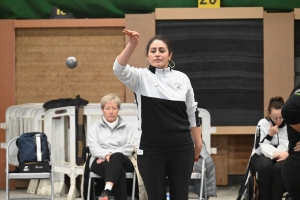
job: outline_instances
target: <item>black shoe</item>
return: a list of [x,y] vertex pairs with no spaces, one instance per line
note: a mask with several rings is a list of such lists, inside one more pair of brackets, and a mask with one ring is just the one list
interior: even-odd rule
[[111,191],[107,189],[108,190],[104,190],[101,194],[100,198],[97,200],[110,200]]

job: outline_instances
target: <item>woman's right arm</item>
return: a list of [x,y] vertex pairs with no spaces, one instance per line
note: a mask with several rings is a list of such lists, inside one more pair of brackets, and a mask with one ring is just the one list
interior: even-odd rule
[[124,29],[124,33],[129,36],[129,42],[125,48],[119,55],[115,61],[113,67],[114,73],[118,78],[121,81],[126,85],[133,91],[137,91],[140,81],[140,70],[136,68],[132,67],[131,67],[127,64],[130,58],[138,43],[139,39],[139,33],[132,31]]
[[254,147],[252,153],[252,154],[257,153],[255,154],[260,155],[262,154],[260,144],[261,142],[266,143],[270,143],[270,141],[266,140],[266,137],[268,133],[268,129],[265,123],[265,119],[261,119],[258,123],[256,130],[255,136]]
[[135,49],[138,44],[139,40],[139,34],[138,32],[125,29],[124,28],[123,33],[127,35],[129,39],[129,42],[122,52],[121,52],[117,58],[117,60],[120,65],[125,66],[127,65],[130,58]]

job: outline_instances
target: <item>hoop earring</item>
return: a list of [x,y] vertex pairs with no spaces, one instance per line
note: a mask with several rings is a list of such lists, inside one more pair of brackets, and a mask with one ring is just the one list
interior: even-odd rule
[[[175,62],[170,59],[168,65],[172,70],[175,66]],[[173,66],[170,65],[170,62],[174,63],[173,64]]]

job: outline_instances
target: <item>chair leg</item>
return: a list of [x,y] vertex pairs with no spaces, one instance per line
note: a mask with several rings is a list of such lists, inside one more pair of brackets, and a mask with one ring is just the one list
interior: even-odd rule
[[205,162],[203,158],[202,164],[201,177],[200,189],[200,193],[199,200],[202,200],[203,194],[203,190],[205,182],[204,179],[205,181],[205,175],[206,177],[205,170]]
[[92,181],[93,191],[93,197],[92,195],[93,199],[94,200],[95,200],[95,183],[93,178],[92,177]]
[[87,200],[90,200],[90,196],[91,182],[91,177],[89,177],[88,184],[87,198]]
[[[9,197],[9,190],[11,189],[9,188],[9,180],[8,177],[6,177],[6,200],[9,200],[11,198]],[[6,169],[7,171],[8,169]],[[8,176],[8,175],[7,176]]]
[[51,175],[51,181],[50,179],[51,183],[51,200],[54,200],[54,185],[53,172]]
[[133,186],[132,191],[132,200],[136,199],[135,198],[135,192],[136,178],[136,174],[134,170],[133,175],[133,183],[132,188]]
[[208,200],[207,193],[207,189],[206,185],[207,187],[206,180],[206,168],[204,171],[204,178],[203,176],[204,180],[204,188],[203,186],[204,190],[204,194],[205,200]]

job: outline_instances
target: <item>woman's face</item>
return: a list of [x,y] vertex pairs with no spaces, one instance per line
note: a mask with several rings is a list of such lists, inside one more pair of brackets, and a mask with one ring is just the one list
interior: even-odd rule
[[172,53],[170,54],[167,46],[163,41],[159,40],[154,40],[151,44],[148,52],[147,53],[148,62],[154,67],[163,69],[168,67],[169,60],[171,59]]
[[104,117],[108,122],[114,122],[117,118],[119,110],[118,106],[116,102],[110,101],[112,102],[107,102],[102,110]]
[[269,115],[271,119],[276,125],[280,126],[283,120],[281,113],[281,109],[276,109],[272,108],[270,113],[269,114]]

